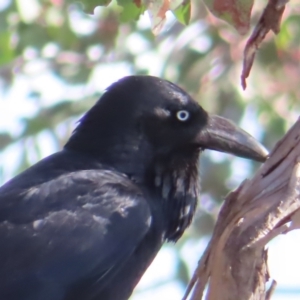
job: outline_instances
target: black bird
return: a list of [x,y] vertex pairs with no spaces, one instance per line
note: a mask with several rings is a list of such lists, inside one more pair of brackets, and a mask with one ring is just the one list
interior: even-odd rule
[[169,241],[176,242],[190,224],[194,214],[199,194],[198,161],[200,152],[205,149],[217,150],[264,162],[267,154],[266,150],[248,134],[224,118],[210,115],[182,89],[170,82],[152,76],[128,76],[110,86],[97,103],[83,116],[63,150],[42,160],[8,182],[0,188],[0,300],[123,300],[129,298],[134,288],[164,242]]

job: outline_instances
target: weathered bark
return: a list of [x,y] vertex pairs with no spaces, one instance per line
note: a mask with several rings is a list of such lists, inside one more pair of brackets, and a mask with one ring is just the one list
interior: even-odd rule
[[[269,158],[260,168],[253,179],[244,181],[237,190],[227,196],[219,215],[210,243],[202,257],[191,281],[184,299],[186,300],[194,285],[191,300],[199,300],[203,298],[204,288],[208,287],[205,299],[210,300],[254,300],[270,299],[272,292],[266,290],[266,283],[270,278],[268,270],[266,244],[272,239],[280,234],[299,228],[300,206],[300,118],[296,123],[276,146],[271,153]],[[273,281],[272,291],[276,285]]]

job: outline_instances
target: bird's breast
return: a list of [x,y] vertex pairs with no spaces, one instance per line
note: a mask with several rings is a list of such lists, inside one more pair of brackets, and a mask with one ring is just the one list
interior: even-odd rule
[[188,161],[172,160],[168,162],[160,162],[155,165],[155,175],[153,180],[155,188],[159,196],[164,220],[166,225],[165,234],[165,239],[169,241],[177,241],[181,236],[185,230],[190,224],[194,215],[200,190],[200,183],[198,173],[198,160]]

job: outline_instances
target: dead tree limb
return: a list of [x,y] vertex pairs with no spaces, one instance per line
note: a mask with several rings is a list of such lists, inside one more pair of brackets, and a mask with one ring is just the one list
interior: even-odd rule
[[270,157],[258,171],[253,179],[244,181],[237,190],[233,191],[227,196],[219,215],[211,241],[202,257],[191,281],[184,299],[188,297],[194,287],[190,300],[199,300],[203,298],[204,290],[207,286],[206,300],[269,300],[277,282],[273,282],[270,290],[266,292],[266,282],[270,279],[267,263],[267,251],[265,247],[270,240],[281,234],[300,227],[300,147],[300,118],[296,123],[276,146],[271,153]]

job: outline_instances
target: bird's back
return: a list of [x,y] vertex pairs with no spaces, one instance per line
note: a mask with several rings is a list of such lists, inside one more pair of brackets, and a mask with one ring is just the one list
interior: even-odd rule
[[0,255],[1,259],[0,276],[0,294],[2,300],[62,300],[127,299],[141,276],[162,244],[161,233],[154,229],[149,230],[152,226],[152,217],[149,206],[141,189],[124,175],[108,168],[86,156],[66,151],[62,151],[41,161],[10,181],[0,188]]

